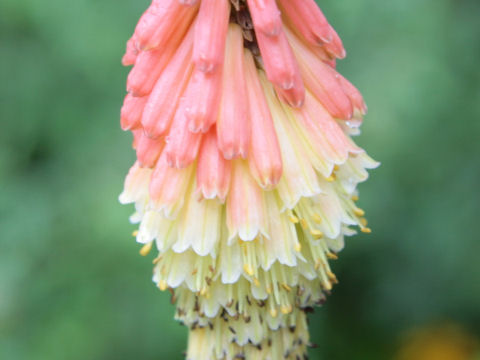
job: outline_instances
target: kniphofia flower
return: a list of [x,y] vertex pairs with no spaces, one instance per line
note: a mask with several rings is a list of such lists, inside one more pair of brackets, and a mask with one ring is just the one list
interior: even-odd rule
[[363,211],[355,203],[358,197],[356,186],[367,178],[367,170],[378,166],[350,137],[358,133],[366,107],[358,90],[336,71],[336,59],[346,56],[342,42],[313,0],[154,0],[141,18],[127,47],[122,63],[133,66],[128,78],[126,95],[121,117],[122,128],[133,132],[137,160],[128,174],[120,202],[136,204],[131,221],[140,225],[135,237],[143,246],[140,252],[145,255],[155,246],[160,254],[155,258],[153,280],[161,290],[169,290],[177,307],[176,318],[190,328],[187,358],[192,360],[231,359],[304,359],[309,341],[305,312],[323,302],[337,280],[328,263],[344,246],[344,237],[355,233],[355,227],[370,233]]

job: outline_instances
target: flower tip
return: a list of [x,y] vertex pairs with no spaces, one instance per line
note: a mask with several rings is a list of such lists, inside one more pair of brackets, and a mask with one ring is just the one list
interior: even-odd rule
[[328,33],[324,35],[319,35],[319,41],[320,39],[319,45],[327,44],[332,42],[333,39],[331,34],[329,33]]
[[274,37],[278,36],[281,32],[283,26],[281,19],[281,13],[278,8],[274,0],[261,1],[253,0],[247,0],[249,9],[251,13],[255,27],[255,31],[260,31],[266,35],[270,37]]
[[295,84],[295,81],[293,77],[285,77],[281,83],[279,84],[281,89],[285,90],[289,90],[293,88]]
[[126,54],[122,57],[121,64],[124,66],[130,66],[135,64],[135,59],[130,56],[132,55],[128,54]]
[[207,133],[210,128],[210,124],[208,124],[202,123],[196,120],[196,118],[191,118],[188,124],[188,128],[191,133],[195,134],[204,133],[202,134]]
[[280,20],[280,12],[278,12],[278,18],[273,19],[259,26],[259,30],[263,32],[266,35],[270,37],[275,37],[279,35],[282,29],[282,24]]
[[197,69],[201,71],[206,73],[210,73],[214,71],[217,67],[218,64],[214,61],[205,56],[200,56],[199,58],[195,60],[195,64]]
[[276,91],[282,101],[294,108],[301,108],[305,101],[305,90],[302,82],[300,85],[297,85],[288,90],[284,90],[280,88],[276,88]]
[[167,150],[166,158],[167,164],[170,168],[173,168],[180,169],[185,167],[183,162],[179,159],[179,157],[174,154],[170,151]]
[[247,151],[246,147],[241,146],[243,147],[237,146],[232,142],[228,142],[230,143],[222,144],[220,147],[221,152],[225,160],[233,160],[239,158],[246,159],[247,157]]
[[301,108],[303,106],[305,99],[303,96],[302,98],[295,100],[297,101],[289,102],[289,105],[294,108]]
[[129,200],[127,197],[127,194],[124,192],[126,191],[122,192],[118,197],[118,200],[120,204],[125,205],[131,202]]
[[260,181],[260,186],[265,190],[269,191],[274,189],[278,184],[280,180],[282,174],[282,170],[280,167],[280,170],[276,169],[274,169],[266,176],[262,179]]

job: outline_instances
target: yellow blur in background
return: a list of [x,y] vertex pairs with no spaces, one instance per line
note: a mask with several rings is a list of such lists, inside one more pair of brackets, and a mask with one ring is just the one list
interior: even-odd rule
[[433,327],[429,327],[411,332],[404,340],[401,348],[395,358],[395,360],[476,360],[480,359],[480,350],[478,340],[473,335],[468,333],[458,325],[449,324],[451,325],[445,325]]

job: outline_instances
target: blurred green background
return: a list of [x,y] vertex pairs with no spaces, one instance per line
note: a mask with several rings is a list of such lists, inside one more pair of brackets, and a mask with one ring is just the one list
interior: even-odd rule
[[[175,322],[168,295],[159,292],[151,281],[151,261],[138,255],[139,247],[130,235],[134,227],[126,220],[133,209],[116,202],[127,170],[134,160],[130,135],[119,130],[119,114],[128,70],[119,65],[125,43],[149,0],[1,0],[0,5],[0,187],[0,359],[20,360],[25,359],[182,359],[187,330]],[[343,39],[349,55],[339,66],[341,72],[362,90],[370,109],[358,142],[383,164],[361,188],[361,206],[367,210],[374,234],[350,237],[340,259],[332,265],[340,281],[326,305],[311,317],[312,338],[319,347],[310,351],[311,359],[390,360],[417,329],[438,329],[453,323],[471,348],[480,333],[480,238],[477,227],[479,223],[480,141],[480,0],[320,0],[322,8]]]

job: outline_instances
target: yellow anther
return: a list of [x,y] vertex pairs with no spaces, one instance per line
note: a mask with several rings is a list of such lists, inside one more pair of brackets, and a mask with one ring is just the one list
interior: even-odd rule
[[356,195],[354,195],[350,198],[354,201],[358,201],[359,199],[360,198]]
[[372,232],[372,231],[371,229],[367,227],[363,227],[362,229],[361,227],[361,232],[366,233],[368,234]]
[[333,167],[334,171],[338,171],[340,168],[340,166],[338,165],[334,165],[334,169]]
[[135,230],[132,232],[132,236],[135,237],[138,235],[139,231],[140,230]]
[[368,224],[368,222],[366,218],[361,218],[360,221],[361,224],[366,227]]
[[268,285],[266,289],[267,294],[271,294],[272,293],[272,289],[270,285]]
[[200,289],[200,294],[201,296],[205,296],[207,293],[207,289],[206,287],[202,287],[201,291]]
[[155,265],[161,261],[162,257],[163,256],[159,256],[155,258],[155,259],[151,262]]
[[331,283],[330,282],[326,282],[325,284],[324,282],[324,286],[327,291],[333,290],[332,289],[333,287]]
[[291,306],[282,306],[281,309],[282,314],[286,314],[285,315],[290,313],[292,311]]
[[291,287],[289,286],[287,285],[289,284],[283,283],[282,282],[282,286],[286,291],[290,292],[291,291]]
[[150,242],[146,244],[139,250],[140,255],[144,256],[148,255],[152,248],[153,244],[153,242]]
[[270,310],[270,315],[274,318],[276,318],[278,314],[277,310],[274,308]]
[[303,229],[308,229],[308,224],[305,219],[301,219],[299,220],[301,225]]
[[246,273],[250,276],[253,276],[254,275],[254,271],[251,265],[249,264],[244,264],[243,268]]
[[315,213],[312,216],[313,221],[318,224],[321,224],[322,222],[322,218],[319,214]]
[[166,290],[168,286],[166,281],[164,280],[160,280],[158,284],[158,287],[161,291],[165,291]]
[[253,280],[254,284],[256,287],[260,287],[260,283],[258,279],[259,278],[254,278]]
[[337,260],[338,258],[339,257],[335,254],[330,252],[327,252],[326,255],[328,259]]
[[319,270],[322,264],[320,260],[318,260],[315,264],[314,266],[315,270]]
[[198,270],[198,268],[196,268],[192,271],[191,275],[193,276],[197,274]]
[[353,211],[355,215],[360,217],[365,215],[365,211],[359,208],[355,208]]
[[330,280],[335,280],[337,279],[335,274],[330,271],[327,271],[326,274]]
[[315,229],[311,229],[310,233],[315,237],[313,238],[320,239],[323,237],[323,232],[319,231],[321,230]]
[[292,214],[289,218],[290,221],[295,224],[299,222],[298,216],[297,218],[296,216]]
[[302,247],[300,243],[296,243],[294,247],[295,251],[297,252],[301,252]]
[[326,179],[328,182],[332,182],[336,180],[336,175],[333,173],[328,177]]

